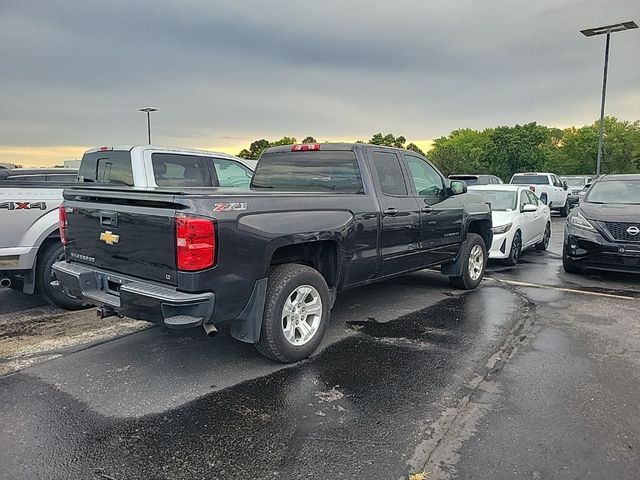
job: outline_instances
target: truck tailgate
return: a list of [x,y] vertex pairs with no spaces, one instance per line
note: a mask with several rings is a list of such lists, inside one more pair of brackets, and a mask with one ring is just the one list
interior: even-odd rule
[[65,206],[68,228],[67,232],[68,240],[66,251],[67,258],[74,261],[96,266],[112,271],[169,284],[176,285],[175,206],[173,194],[163,193],[147,193],[92,189],[65,191]]

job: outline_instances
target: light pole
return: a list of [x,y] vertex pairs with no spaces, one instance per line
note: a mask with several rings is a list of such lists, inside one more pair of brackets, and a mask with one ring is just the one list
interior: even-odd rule
[[151,144],[151,139],[150,118],[150,113],[153,112],[157,111],[159,109],[152,107],[144,107],[139,109],[138,110],[138,111],[146,113],[147,119],[148,140],[148,143]]
[[604,34],[606,34],[606,40],[604,64],[603,82],[602,89],[601,105],[599,131],[597,159],[596,172],[596,177],[600,176],[601,170],[601,165],[603,150],[604,120],[606,90],[608,67],[608,63],[610,40],[611,33],[638,28],[634,21],[629,21],[616,24],[586,29],[579,32],[588,37]]

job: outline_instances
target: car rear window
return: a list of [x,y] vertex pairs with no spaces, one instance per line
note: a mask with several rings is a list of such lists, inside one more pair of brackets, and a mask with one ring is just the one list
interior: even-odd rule
[[549,185],[549,180],[546,175],[514,175],[510,183],[512,184],[525,185]]
[[334,192],[339,193],[363,193],[363,185],[355,154],[351,151],[321,151],[276,152],[263,154],[259,161],[251,184],[251,188],[290,191]]
[[125,185],[132,186],[134,183],[131,163],[130,152],[121,150],[117,151],[105,151],[86,153],[82,159],[78,174],[78,178],[79,182],[85,182],[102,184]]
[[475,185],[479,183],[479,177],[475,176],[461,175],[453,175],[449,176],[450,181],[451,180],[460,180],[464,181],[467,185]]

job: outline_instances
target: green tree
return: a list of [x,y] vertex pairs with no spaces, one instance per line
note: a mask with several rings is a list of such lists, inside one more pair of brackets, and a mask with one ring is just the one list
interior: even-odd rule
[[[614,117],[605,117],[605,128],[603,154],[601,169],[602,167],[602,173],[636,173],[640,172],[640,121],[631,122],[618,120]],[[595,129],[597,124],[593,124]]]
[[298,140],[294,137],[289,137],[285,136],[280,139],[273,142],[272,141],[270,146],[276,146],[287,145],[296,144]]
[[271,145],[269,141],[265,139],[261,139],[255,141],[251,143],[249,149],[243,149],[238,155],[239,157],[247,159],[258,159],[263,150],[267,148]]
[[302,143],[305,144],[311,144],[318,143],[316,139],[315,138],[311,136],[307,136],[306,138],[302,140]]
[[533,122],[523,125],[517,125],[513,127],[503,126],[495,128],[489,135],[487,148],[484,154],[483,163],[487,166],[490,173],[497,175],[508,181],[514,173],[541,170],[547,163],[547,153],[544,148],[550,139],[550,133],[548,128]]
[[413,143],[409,143],[406,147],[407,150],[410,150],[420,154],[421,155],[425,156],[425,154],[418,146]]
[[369,144],[385,146],[400,148],[404,148],[404,144],[406,143],[406,139],[404,136],[400,136],[396,137],[391,133],[384,135],[381,133],[375,133],[372,137],[368,142]]
[[479,131],[467,128],[453,131],[447,136],[435,140],[433,149],[429,153],[429,158],[443,173],[447,175],[456,173],[460,174],[471,173],[490,173],[489,167],[486,163],[486,152],[488,148],[490,136],[493,130],[488,129],[481,132]]

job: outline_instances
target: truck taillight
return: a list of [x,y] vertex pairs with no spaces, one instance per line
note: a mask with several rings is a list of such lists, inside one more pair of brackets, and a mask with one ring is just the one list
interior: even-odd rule
[[214,266],[216,262],[216,239],[215,224],[212,220],[203,218],[186,216],[177,216],[175,229],[176,235],[176,248],[177,266],[178,270],[187,271],[193,271],[202,270]]
[[536,191],[536,187],[533,185],[532,185],[529,187],[530,191],[531,191],[535,193]]
[[59,214],[59,233],[62,244],[65,246],[68,244],[68,240],[67,233],[68,223],[66,211],[64,204],[60,205],[58,212]]
[[316,151],[320,150],[320,144],[318,143],[315,143],[311,144],[297,144],[292,146],[291,149],[292,152],[301,151]]

